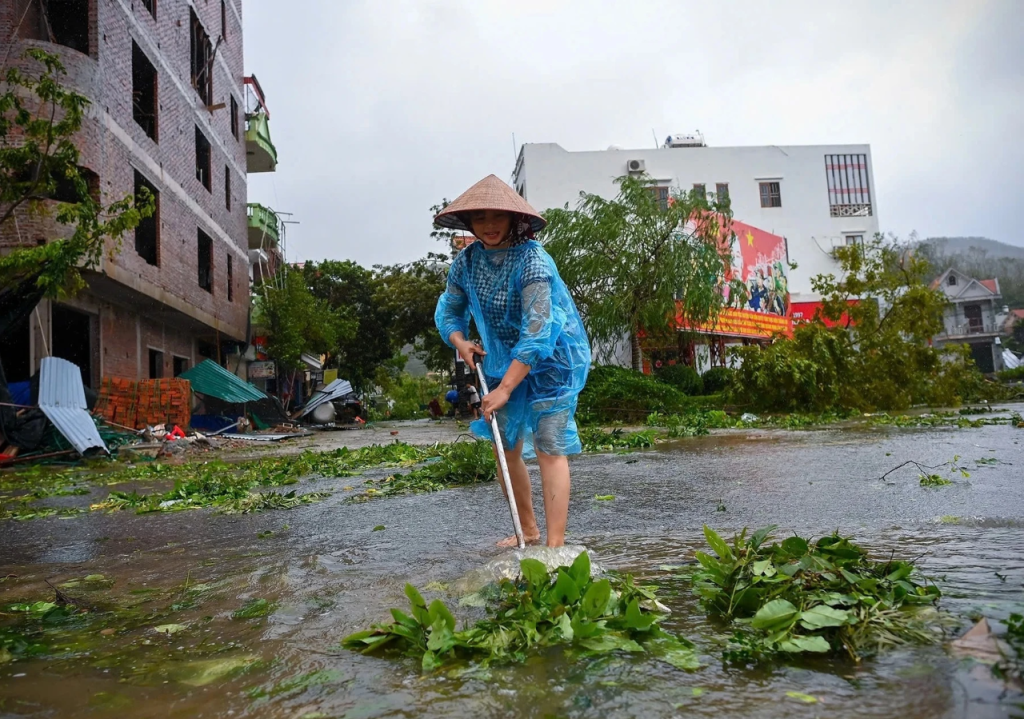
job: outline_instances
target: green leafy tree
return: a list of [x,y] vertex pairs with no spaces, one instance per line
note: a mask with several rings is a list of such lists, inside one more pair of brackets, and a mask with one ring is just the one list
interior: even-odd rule
[[375,384],[378,367],[392,360],[395,353],[392,331],[393,320],[391,310],[378,301],[377,285],[373,272],[351,261],[325,260],[319,263],[306,262],[303,269],[305,281],[313,296],[335,310],[342,310],[356,321],[356,332],[341,339],[334,348],[330,364],[338,368],[340,376],[348,380],[359,390],[368,390]]
[[438,298],[444,292],[449,263],[446,256],[432,253],[427,257],[408,264],[375,267],[377,303],[390,314],[392,346],[397,351],[411,345],[416,353],[422,356],[429,369],[436,371],[446,371],[450,369],[453,359],[453,352],[442,340],[434,324],[434,313]]
[[254,323],[264,328],[268,335],[268,352],[283,370],[295,370],[303,365],[301,355],[305,353],[315,355],[334,353],[339,345],[352,340],[356,334],[357,322],[345,309],[332,308],[323,300],[314,297],[307,286],[303,272],[285,269],[280,286],[266,286],[254,309]]
[[722,306],[721,278],[729,249],[720,239],[727,234],[730,212],[727,201],[710,201],[696,192],[674,195],[669,203],[661,202],[649,178],[619,177],[619,194],[612,201],[593,194],[583,194],[576,208],[551,209],[544,215],[549,223],[543,234],[544,245],[555,261],[583,317],[592,342],[609,348],[626,336],[631,342],[632,365],[635,371],[641,368],[640,338],[670,335],[680,328],[672,319],[678,317],[684,327],[695,327],[713,322]]
[[[453,260],[458,253],[460,251],[453,246],[454,237],[458,236],[458,232],[441,226],[435,223],[430,234],[431,238],[444,244],[446,253]],[[431,216],[434,217],[452,203],[447,198],[443,198],[441,202],[430,207]]]
[[[88,99],[64,87],[65,69],[57,57],[38,49],[29,49],[25,55],[38,63],[40,71],[37,76],[24,73],[17,68],[8,68],[3,77],[5,91],[0,96],[0,233],[18,239],[17,216],[22,212],[46,215],[52,212],[57,222],[67,228],[63,236],[39,246],[17,248],[0,258],[0,286],[11,287],[33,276],[37,288],[47,297],[60,298],[74,294],[84,286],[81,271],[98,265],[105,248],[113,255],[118,251],[120,238],[153,212],[153,198],[146,189],[138,198],[128,196],[105,206],[91,192],[78,164],[80,156],[73,139],[80,130]],[[61,199],[53,213],[53,198]]]
[[833,409],[902,409],[915,404],[950,405],[981,391],[982,380],[965,346],[957,345],[938,349],[930,345],[931,338],[942,331],[946,299],[940,291],[930,288],[931,268],[927,260],[892,238],[878,236],[865,244],[840,247],[833,252],[842,269],[839,275],[819,275],[812,280],[812,288],[823,297],[820,312],[812,321],[795,327],[793,339],[778,339],[767,347],[752,346],[736,349],[741,361],[733,388],[734,400],[766,410],[826,411]]

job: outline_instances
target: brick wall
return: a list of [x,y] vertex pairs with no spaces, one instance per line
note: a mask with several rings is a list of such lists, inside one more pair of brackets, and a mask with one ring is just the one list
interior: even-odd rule
[[[21,56],[27,47],[37,46],[60,56],[68,72],[67,82],[93,102],[77,142],[81,153],[81,165],[98,175],[102,202],[108,203],[132,193],[136,169],[159,191],[158,266],[149,265],[135,250],[134,235],[129,233],[110,262],[117,268],[104,267],[101,271],[129,273],[135,287],[151,298],[176,297],[179,313],[203,320],[207,326],[183,330],[181,322],[167,322],[139,315],[121,292],[115,299],[94,286],[90,292],[99,306],[104,374],[129,377],[148,376],[148,345],[165,348],[166,376],[171,376],[171,352],[193,359],[194,338],[203,335],[239,339],[246,326],[248,303],[245,148],[242,127],[236,140],[230,128],[231,97],[243,109],[241,0],[225,0],[226,36],[219,42],[213,62],[213,105],[223,103],[223,108],[208,110],[191,84],[190,41],[190,8],[195,12],[215,46],[220,38],[222,13],[220,0],[157,0],[155,19],[140,0],[89,0],[89,55],[52,43],[21,37],[8,47],[25,0],[0,2],[0,58],[9,52],[9,63],[33,69]],[[132,118],[132,48],[134,40],[157,72],[157,142]],[[213,238],[213,292],[204,291],[198,284],[197,229]],[[18,225],[20,240],[28,245],[58,235],[50,218],[20,215]],[[197,125],[211,144],[211,190],[207,190],[195,174],[195,129]],[[233,302],[227,302],[227,255],[233,255]],[[0,230],[0,243],[8,245],[17,240],[8,223]],[[231,210],[226,209],[224,172],[231,172]]]

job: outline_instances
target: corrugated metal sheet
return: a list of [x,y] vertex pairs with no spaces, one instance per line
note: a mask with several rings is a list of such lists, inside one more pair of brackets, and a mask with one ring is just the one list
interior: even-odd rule
[[186,379],[191,382],[192,390],[197,393],[211,396],[229,403],[243,403],[256,401],[268,398],[265,394],[252,385],[226,370],[214,361],[207,359],[180,375],[180,379]]
[[345,380],[339,379],[332,382],[320,390],[317,390],[311,397],[309,401],[304,408],[300,416],[304,417],[321,405],[327,402],[335,399],[339,399],[351,393],[353,389],[350,383]]
[[48,357],[42,359],[41,366],[38,402],[40,408],[52,423],[80,454],[84,454],[88,449],[95,448],[107,449],[99,434],[92,416],[88,413],[80,367],[71,362],[60,358]]
[[261,442],[274,442],[286,439],[306,436],[310,433],[295,433],[293,434],[242,434],[226,435],[228,439],[237,440],[245,440]]

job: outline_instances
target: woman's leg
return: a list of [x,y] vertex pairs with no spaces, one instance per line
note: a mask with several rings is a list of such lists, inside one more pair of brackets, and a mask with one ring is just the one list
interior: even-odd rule
[[568,460],[567,456],[550,455],[537,450],[537,458],[541,475],[546,523],[547,547],[563,547],[567,522],[570,484],[570,478]]
[[[522,456],[523,444],[521,440],[515,449],[505,451],[505,455],[524,539],[529,543],[539,540],[540,535],[532,504],[532,494],[529,473]],[[514,535],[499,542],[497,546],[516,546],[519,540]],[[498,467],[500,485],[503,493],[507,496],[504,483],[500,477],[500,463]],[[497,463],[497,454],[495,449],[495,458]]]

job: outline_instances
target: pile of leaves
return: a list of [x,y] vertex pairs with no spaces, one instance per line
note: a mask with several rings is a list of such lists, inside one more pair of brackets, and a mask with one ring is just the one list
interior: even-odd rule
[[582,428],[579,433],[582,446],[584,452],[609,452],[623,450],[632,450],[653,447],[658,438],[658,432],[651,429],[633,432],[627,432],[619,428],[611,430],[606,430],[596,427]]
[[736,425],[736,421],[732,419],[722,410],[702,410],[694,408],[680,414],[664,414],[659,412],[651,413],[644,422],[649,426],[666,428],[668,437],[672,438],[701,436],[709,434],[710,429],[723,428],[728,428]]
[[354,450],[343,448],[328,452],[305,452],[297,456],[270,457],[244,463],[232,464],[216,461],[199,464],[169,465],[156,463],[128,468],[107,477],[112,481],[173,480],[174,485],[169,491],[140,493],[136,490],[111,492],[105,501],[92,505],[93,510],[135,509],[139,513],[176,511],[210,506],[226,513],[245,513],[274,509],[286,509],[323,500],[331,494],[326,492],[298,492],[254,491],[259,487],[276,487],[296,484],[303,477],[331,477],[350,476],[365,468],[380,466],[406,466],[451,453],[451,445],[438,444],[423,448],[396,442],[388,445],[374,445]]
[[558,567],[551,575],[539,560],[526,558],[520,562],[521,576],[515,580],[502,579],[487,606],[489,617],[457,632],[455,619],[442,600],[435,600],[428,606],[417,589],[408,584],[405,591],[410,601],[410,614],[392,608],[393,623],[375,625],[372,629],[350,635],[342,641],[343,647],[366,654],[385,652],[418,658],[425,673],[454,662],[472,662],[475,667],[525,661],[530,650],[564,644],[583,655],[622,651],[644,653],[682,669],[691,670],[700,667],[691,642],[660,629],[654,590],[636,586],[629,577],[592,580],[589,556],[584,552],[569,566]]
[[360,502],[375,498],[407,494],[438,491],[449,487],[490,482],[496,478],[496,466],[491,443],[484,441],[469,441],[431,447],[437,454],[429,458],[424,466],[417,468],[406,474],[397,473],[379,480],[368,480],[364,485],[368,488],[362,493],[351,497],[350,501]]
[[703,532],[715,556],[696,552],[701,568],[693,576],[695,590],[708,612],[740,626],[725,657],[738,662],[758,661],[779,654],[844,652],[856,660],[885,648],[912,642],[930,643],[938,637],[924,609],[935,603],[941,594],[936,586],[916,582],[913,562],[891,559],[877,562],[868,558],[867,551],[837,533],[823,537],[812,544],[796,535],[765,547],[765,542],[775,529],[774,525],[756,531],[748,538],[745,530],[733,539],[732,546],[706,525]]

